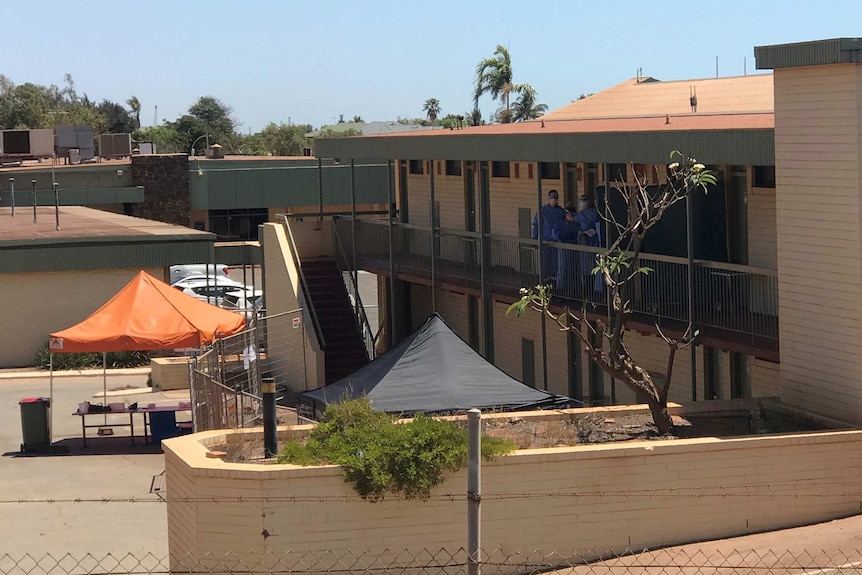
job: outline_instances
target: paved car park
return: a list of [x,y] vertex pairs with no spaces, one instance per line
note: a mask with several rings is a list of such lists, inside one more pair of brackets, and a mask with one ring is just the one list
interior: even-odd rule
[[[116,437],[94,437],[87,448],[81,448],[80,417],[71,415],[82,401],[103,403],[101,374],[56,377],[54,383],[53,441],[58,453],[23,455],[19,453],[22,434],[18,401],[24,397],[49,395],[48,376],[31,377],[26,374],[0,372],[0,445],[3,455],[0,459],[0,514],[10,520],[0,522],[0,552],[15,555],[29,553],[36,557],[69,553],[75,555],[108,553],[141,556],[149,552],[159,557],[167,555],[166,508],[160,497],[150,492],[153,479],[165,470],[160,448],[138,442],[132,447],[126,429],[116,428]],[[147,375],[138,370],[123,373],[112,372],[108,378],[109,401],[137,401],[133,397],[154,401],[153,394],[137,395],[145,389]],[[133,388],[114,392],[109,390],[127,387]]]

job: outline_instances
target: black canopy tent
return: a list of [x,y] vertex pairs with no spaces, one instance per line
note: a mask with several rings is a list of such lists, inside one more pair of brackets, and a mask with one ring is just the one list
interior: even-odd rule
[[422,327],[404,341],[351,375],[324,387],[300,394],[299,399],[300,415],[317,420],[328,404],[366,396],[375,410],[408,415],[417,413],[436,414],[460,412],[473,408],[501,411],[578,407],[583,403],[573,399],[532,388],[512,378],[484,359],[450,328],[439,315],[433,314]]

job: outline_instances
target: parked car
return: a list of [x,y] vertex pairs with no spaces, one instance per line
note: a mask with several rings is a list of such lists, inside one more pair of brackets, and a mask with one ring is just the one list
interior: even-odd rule
[[227,309],[236,310],[244,313],[247,323],[253,318],[254,314],[263,308],[263,290],[253,290],[248,288],[224,293],[223,306]]
[[180,280],[173,284],[173,287],[196,298],[214,305],[223,306],[225,294],[239,290],[244,288],[243,284],[222,276],[212,276],[194,275]]
[[185,278],[198,275],[203,276],[209,275],[219,277],[228,278],[228,266],[224,264],[188,264],[184,265],[175,265],[170,267],[170,284],[173,285],[178,281]]

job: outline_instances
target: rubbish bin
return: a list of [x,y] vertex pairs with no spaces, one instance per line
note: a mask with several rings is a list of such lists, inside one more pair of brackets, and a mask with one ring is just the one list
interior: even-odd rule
[[49,424],[50,399],[38,397],[20,399],[19,404],[21,419],[23,442],[21,446],[21,452],[29,452],[47,449],[51,442]]

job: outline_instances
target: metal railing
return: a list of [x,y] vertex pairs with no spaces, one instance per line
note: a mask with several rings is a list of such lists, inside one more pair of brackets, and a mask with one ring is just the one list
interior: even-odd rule
[[[245,345],[255,330],[249,330],[226,340],[217,340],[212,348],[192,361],[190,365],[190,387],[193,417],[194,432],[210,430],[239,428],[258,425],[261,417],[262,401],[260,391],[260,374],[257,368],[259,364],[257,346],[253,343],[235,354],[233,349],[239,345]],[[240,366],[234,366],[234,362],[239,362]]]
[[[355,276],[352,272],[354,267],[347,255],[337,225],[333,225],[333,241],[336,265],[341,273],[348,293],[352,300],[353,315],[360,333],[369,359],[374,359],[379,335],[379,327],[373,327],[368,318],[360,293]],[[355,220],[350,220],[352,226]],[[336,217],[335,222],[340,221]]]
[[[775,270],[695,259],[694,286],[688,287],[688,259],[654,254],[641,254],[639,264],[653,270],[632,282],[629,297],[633,312],[653,318],[687,322],[689,290],[694,298],[694,324],[773,340],[778,338],[777,317],[778,293],[777,274]],[[490,234],[486,239],[490,247],[490,260],[485,267],[485,279],[491,291],[517,292],[521,287],[532,287],[553,277],[554,295],[561,303],[588,304],[598,307],[606,306],[606,289],[601,279],[591,274],[600,248],[544,241],[540,255],[538,240]],[[482,235],[478,233],[438,228],[435,268],[439,281],[456,281],[477,287],[481,279]],[[431,227],[393,223],[393,262],[396,274],[427,278],[431,268]],[[356,230],[357,267],[389,269],[389,239],[386,221],[358,219]],[[339,223],[349,230],[350,218]],[[540,256],[544,277],[539,277]]]
[[320,349],[322,350],[326,348],[326,342],[312,300],[308,291],[307,283],[296,244],[289,222],[289,218],[286,214],[281,214],[284,226],[288,236],[288,243],[293,263],[299,275],[300,290],[303,301],[299,302],[305,313],[308,314],[312,327],[312,331]]

